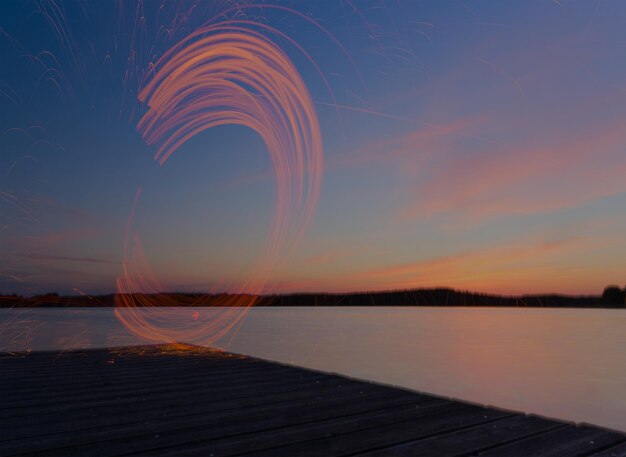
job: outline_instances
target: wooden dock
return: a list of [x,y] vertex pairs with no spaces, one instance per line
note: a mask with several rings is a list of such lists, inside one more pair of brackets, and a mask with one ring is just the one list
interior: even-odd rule
[[482,456],[495,457],[564,456],[626,457],[626,435],[597,428],[569,424],[526,415],[482,407],[313,371],[205,349],[153,346],[149,347],[55,353],[5,354],[0,355],[0,456],[86,456],[90,457],[127,456],[181,457],[186,456],[216,457],[241,455],[298,457],[303,456]]

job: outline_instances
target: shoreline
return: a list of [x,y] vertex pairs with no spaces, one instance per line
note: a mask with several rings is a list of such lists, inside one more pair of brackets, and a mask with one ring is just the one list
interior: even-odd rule
[[[298,307],[305,306],[326,307],[330,306],[353,307],[421,306],[464,307],[478,306],[483,307],[542,308],[587,308],[591,309],[610,308],[626,308],[626,292],[618,297],[599,295],[568,295],[552,293],[543,294],[501,295],[441,288],[417,289],[339,293],[295,293],[252,295],[248,294],[213,293],[183,293],[119,294],[64,296],[53,293],[30,297],[12,296],[0,296],[0,308],[23,307],[105,307],[135,305],[139,307],[236,306],[242,303],[246,307],[251,304],[258,307]],[[145,302],[150,306],[140,306]]]

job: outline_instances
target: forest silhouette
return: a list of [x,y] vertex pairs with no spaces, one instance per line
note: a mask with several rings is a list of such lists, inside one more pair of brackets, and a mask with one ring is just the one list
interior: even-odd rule
[[[371,291],[348,293],[303,293],[264,295],[258,296],[255,306],[339,306],[343,307],[396,306],[477,307],[535,307],[558,308],[626,308],[626,287],[622,289],[616,285],[610,285],[605,288],[601,295],[576,296],[553,294],[508,296],[456,290],[449,288],[416,289],[383,291]],[[92,296],[62,296],[57,293],[48,293],[29,297],[25,297],[14,294],[8,295],[0,295],[0,308],[20,307],[100,307],[115,306],[115,294]],[[150,303],[159,303],[159,297],[166,298],[165,303],[175,302],[179,306],[193,306],[193,303],[201,302],[203,306],[220,306],[226,296],[231,298],[234,294],[178,293],[149,294],[153,299]]]

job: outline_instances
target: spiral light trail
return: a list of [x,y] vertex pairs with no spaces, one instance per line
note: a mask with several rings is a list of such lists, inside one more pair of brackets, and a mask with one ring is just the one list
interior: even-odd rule
[[274,222],[263,257],[237,294],[220,298],[190,299],[193,305],[220,305],[205,316],[190,312],[190,322],[174,322],[166,306],[179,304],[186,298],[157,294],[163,290],[142,253],[139,235],[132,230],[132,213],[127,233],[123,276],[117,280],[118,293],[116,315],[129,329],[147,339],[181,342],[213,342],[231,329],[244,315],[247,307],[254,304],[256,295],[262,293],[272,268],[299,240],[311,218],[318,199],[323,163],[322,139],[314,106],[306,86],[291,60],[276,44],[245,21],[213,24],[196,31],[170,49],[157,63],[151,78],[140,91],[139,98],[149,108],[138,124],[138,129],[148,144],[156,146],[155,159],[162,165],[185,142],[206,129],[223,125],[240,125],[250,128],[262,138],[270,155],[276,181],[276,194]]

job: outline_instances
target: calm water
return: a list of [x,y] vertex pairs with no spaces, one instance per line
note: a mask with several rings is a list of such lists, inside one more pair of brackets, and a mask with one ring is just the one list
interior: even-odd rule
[[[252,309],[235,334],[221,340],[217,345],[231,351],[292,364],[495,406],[581,422],[586,422],[626,431],[626,310],[586,310],[459,308],[258,308]],[[33,350],[115,346],[146,343],[127,332],[117,321],[110,309],[31,309],[27,310],[0,310],[0,350]],[[180,308],[181,315],[190,314],[190,308]]]

